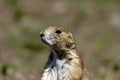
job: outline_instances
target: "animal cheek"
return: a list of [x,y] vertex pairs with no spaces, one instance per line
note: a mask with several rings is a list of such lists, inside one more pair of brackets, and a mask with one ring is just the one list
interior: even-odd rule
[[64,41],[62,40],[64,39],[57,37],[55,38],[56,42],[59,42]]

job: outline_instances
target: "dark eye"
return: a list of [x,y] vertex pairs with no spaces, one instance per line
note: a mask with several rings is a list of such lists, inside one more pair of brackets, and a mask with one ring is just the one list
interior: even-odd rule
[[55,33],[59,34],[63,32],[59,31],[61,30],[57,30]]

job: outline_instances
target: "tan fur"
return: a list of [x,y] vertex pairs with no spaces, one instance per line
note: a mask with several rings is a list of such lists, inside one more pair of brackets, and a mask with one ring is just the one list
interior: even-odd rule
[[41,40],[48,45],[51,49],[51,51],[48,61],[45,66],[44,70],[42,74],[41,80],[88,80],[88,74],[86,70],[85,66],[83,62],[83,60],[80,55],[76,48],[74,41],[73,36],[71,32],[67,30],[62,27],[51,26],[49,27],[42,32],[41,32],[40,36],[41,34]]

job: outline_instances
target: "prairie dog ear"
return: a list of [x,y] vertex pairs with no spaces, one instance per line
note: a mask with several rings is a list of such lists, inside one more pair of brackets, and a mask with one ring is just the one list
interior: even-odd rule
[[70,33],[71,38],[73,39],[73,35],[74,34]]
[[72,40],[73,40],[73,34],[71,33],[69,33],[68,37]]
[[69,33],[67,36],[67,41],[70,43],[74,43],[74,41],[72,33]]

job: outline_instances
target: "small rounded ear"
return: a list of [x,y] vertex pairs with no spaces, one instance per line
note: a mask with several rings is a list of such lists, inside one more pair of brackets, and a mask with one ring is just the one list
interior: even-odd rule
[[68,37],[68,41],[72,43],[74,42],[73,36],[72,33],[69,33]]
[[66,48],[74,49],[75,47],[74,41],[72,33],[69,33],[67,36],[67,41]]
[[73,39],[73,34],[71,32],[70,35],[71,39]]

